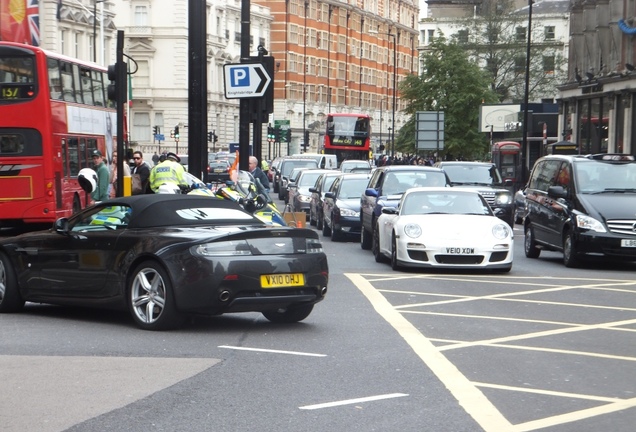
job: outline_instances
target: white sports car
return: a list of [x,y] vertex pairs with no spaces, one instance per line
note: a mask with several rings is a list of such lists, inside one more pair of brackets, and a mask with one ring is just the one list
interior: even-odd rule
[[504,272],[510,271],[513,263],[513,231],[509,226],[495,215],[485,200],[478,192],[464,189],[423,187],[408,189],[403,195],[397,208],[384,208],[377,222],[372,244],[372,250],[377,262],[390,261],[394,270],[402,267],[428,267],[470,269],[492,269]]

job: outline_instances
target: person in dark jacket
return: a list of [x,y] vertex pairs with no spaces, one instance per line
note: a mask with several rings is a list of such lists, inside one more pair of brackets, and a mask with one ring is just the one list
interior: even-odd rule
[[258,159],[254,156],[249,156],[249,170],[253,177],[259,180],[266,192],[269,193],[270,189],[269,179],[265,173],[259,168],[258,163]]
[[141,184],[141,189],[139,192],[133,191],[133,194],[142,194],[147,192],[148,181],[150,174],[150,169],[147,163],[143,159],[143,155],[141,151],[135,151],[133,154],[134,167],[131,171],[131,174],[138,174],[140,178]]

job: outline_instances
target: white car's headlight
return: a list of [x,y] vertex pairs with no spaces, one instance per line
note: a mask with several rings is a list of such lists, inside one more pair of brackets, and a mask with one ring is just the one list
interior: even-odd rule
[[347,216],[347,217],[351,216],[356,217],[354,216],[359,216],[359,212],[357,212],[353,210],[345,208],[341,208],[340,211],[341,216]]
[[596,219],[586,215],[576,215],[576,223],[579,228],[584,229],[591,230],[597,232],[607,232],[604,226],[601,222]]
[[499,205],[504,205],[512,203],[512,195],[508,193],[501,193],[496,195],[495,199],[495,203]]
[[492,228],[492,232],[493,236],[497,239],[502,240],[506,238],[510,235],[511,235],[510,227],[506,224],[497,224]]
[[414,238],[418,238],[422,233],[421,227],[417,224],[412,223],[408,224],[404,227],[404,233],[409,237]]

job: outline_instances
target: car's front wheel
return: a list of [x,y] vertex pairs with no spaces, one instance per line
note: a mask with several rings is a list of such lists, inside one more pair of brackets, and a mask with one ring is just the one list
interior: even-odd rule
[[137,266],[132,274],[128,291],[130,312],[136,324],[141,328],[147,330],[166,330],[178,327],[184,323],[185,319],[176,309],[172,284],[166,272],[157,262],[147,261]]
[[314,304],[309,305],[291,306],[287,308],[267,311],[262,312],[263,316],[270,321],[276,323],[292,323],[301,321],[309,316],[313,309]]
[[0,253],[0,313],[6,313],[17,312],[21,310],[25,303],[20,294],[18,288],[17,281],[13,267],[7,255],[3,253]]
[[397,255],[397,242],[395,237],[394,235],[392,239],[391,260],[391,266],[393,270],[400,270],[400,266],[398,262]]
[[541,251],[538,247],[535,240],[534,235],[534,231],[531,225],[527,224],[525,228],[524,245],[524,250],[526,257],[531,258],[538,258]]
[[378,226],[376,225],[373,235],[372,247],[371,249],[374,256],[376,262],[380,263],[388,261],[387,257],[382,253],[380,249],[379,232]]
[[322,233],[324,237],[330,237],[331,235],[331,228],[328,222],[324,220],[324,216],[322,219]]
[[574,240],[572,231],[571,230],[564,234],[563,245],[563,257],[564,265],[569,268],[575,268],[580,266],[580,260],[578,254],[574,245]]
[[370,250],[372,245],[372,234],[367,231],[364,227],[364,223],[362,223],[361,236],[361,248],[364,250]]

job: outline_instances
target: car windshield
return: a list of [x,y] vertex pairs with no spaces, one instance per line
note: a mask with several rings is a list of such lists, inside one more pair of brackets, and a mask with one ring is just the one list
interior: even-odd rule
[[286,176],[289,175],[294,168],[317,168],[317,164],[315,160],[308,161],[299,160],[295,161],[289,161],[283,164],[281,168],[282,175]]
[[468,164],[464,165],[458,164],[450,164],[442,166],[444,170],[447,173],[452,183],[467,184],[480,184],[484,185],[501,184],[502,180],[500,173],[494,165]]
[[312,172],[312,170],[308,170],[308,171],[303,172],[301,176],[298,178],[297,185],[299,186],[306,187],[310,187],[314,185],[315,185],[316,181],[320,175],[322,173],[318,172]]
[[364,191],[368,183],[368,177],[364,177],[362,178],[346,178],[342,181],[339,194],[339,199],[353,199],[351,198],[359,199]]
[[435,192],[412,192],[405,196],[400,208],[400,214],[405,215],[430,214],[463,214],[490,215],[491,213],[487,203],[476,193],[461,193],[445,192],[441,193]]
[[636,192],[636,163],[610,163],[593,161],[588,163],[575,163],[575,176],[578,190],[582,193],[589,193]]
[[403,193],[408,189],[412,187],[428,187],[445,186],[446,182],[445,174],[441,171],[402,171],[398,172],[389,172],[384,182],[382,194],[385,195],[394,195]]

